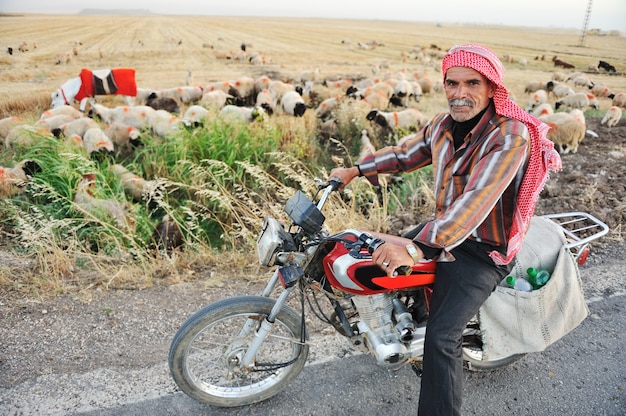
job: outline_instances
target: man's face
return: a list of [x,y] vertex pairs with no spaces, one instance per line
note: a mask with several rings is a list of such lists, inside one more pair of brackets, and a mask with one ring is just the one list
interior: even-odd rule
[[470,120],[487,107],[491,98],[493,97],[496,87],[484,76],[477,71],[473,69],[465,67],[452,67],[447,70],[444,84],[444,88],[448,102],[451,116],[455,121],[460,122]]

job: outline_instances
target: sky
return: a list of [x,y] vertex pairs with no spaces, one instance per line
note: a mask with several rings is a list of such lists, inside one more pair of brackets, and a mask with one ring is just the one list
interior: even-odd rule
[[[448,23],[491,24],[510,26],[550,27],[582,29],[584,22],[589,0],[525,0],[512,2],[508,0],[431,0],[427,2],[416,0],[228,0],[108,0],[100,5],[82,0],[0,0],[0,12],[12,12],[74,14],[85,8],[130,9],[146,9],[153,13],[173,15],[252,16],[296,17],[317,18],[339,18],[393,20]],[[594,0],[587,29],[618,30],[626,34],[626,0]]]

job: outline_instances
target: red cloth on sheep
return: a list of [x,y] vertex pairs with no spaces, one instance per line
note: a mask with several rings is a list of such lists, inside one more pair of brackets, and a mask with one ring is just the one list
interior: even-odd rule
[[111,69],[109,73],[104,77],[96,76],[90,69],[82,68],[79,76],[81,83],[80,88],[74,99],[80,102],[83,98],[92,97],[97,95],[112,94],[131,96],[135,97],[137,94],[137,87],[135,79],[135,69],[129,68],[117,68]]
[[445,84],[446,71],[451,67],[459,66],[472,68],[486,77],[497,87],[493,98],[496,113],[505,116],[522,121],[529,130],[531,138],[531,153],[527,169],[519,189],[515,215],[508,239],[506,257],[496,251],[491,252],[490,256],[496,264],[502,265],[510,263],[521,247],[527,230],[534,212],[538,197],[548,178],[550,170],[556,171],[561,169],[561,159],[552,142],[545,137],[549,127],[538,119],[522,109],[513,101],[508,98],[508,91],[503,84],[505,68],[495,53],[482,45],[472,44],[467,44],[452,47],[442,61],[442,71]]

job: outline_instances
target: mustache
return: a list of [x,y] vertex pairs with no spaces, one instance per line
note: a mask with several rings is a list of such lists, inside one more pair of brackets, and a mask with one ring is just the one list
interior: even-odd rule
[[473,107],[474,105],[474,103],[472,101],[464,99],[453,99],[449,101],[449,106],[466,106]]

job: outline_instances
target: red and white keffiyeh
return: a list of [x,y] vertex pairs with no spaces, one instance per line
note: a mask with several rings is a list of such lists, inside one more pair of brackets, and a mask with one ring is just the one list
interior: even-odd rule
[[508,98],[508,91],[503,84],[505,69],[501,62],[495,53],[486,47],[474,43],[452,47],[442,62],[442,71],[444,79],[448,68],[457,66],[468,67],[477,71],[486,77],[497,86],[493,99],[495,110],[497,114],[522,121],[529,130],[531,138],[531,151],[529,163],[519,190],[516,210],[508,239],[508,245],[506,257],[495,250],[489,254],[496,264],[501,265],[510,263],[521,247],[539,196],[549,176],[549,171],[556,171],[561,169],[561,159],[552,142],[545,137],[549,127],[538,119],[522,109],[515,102]]

